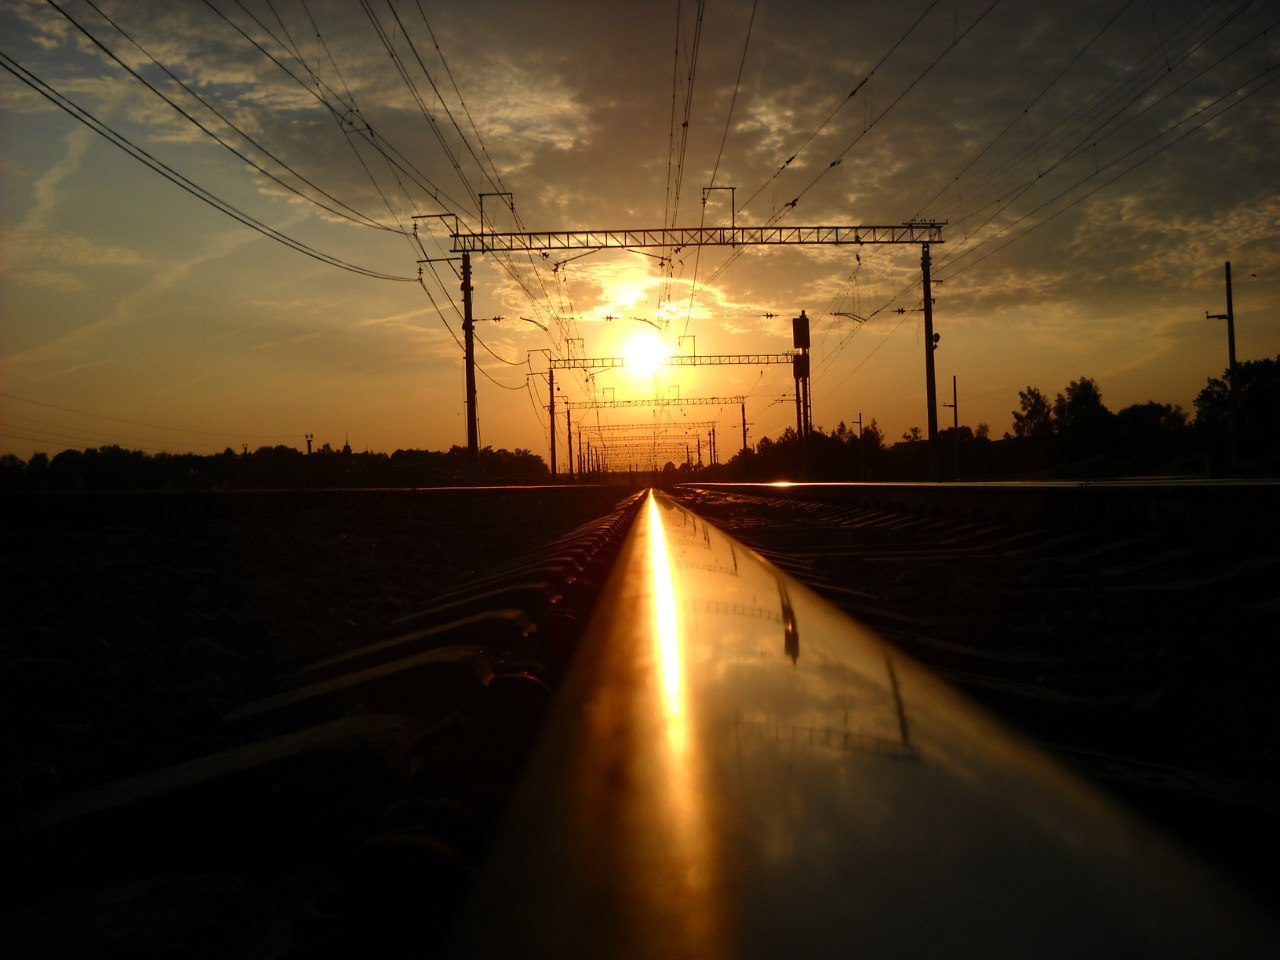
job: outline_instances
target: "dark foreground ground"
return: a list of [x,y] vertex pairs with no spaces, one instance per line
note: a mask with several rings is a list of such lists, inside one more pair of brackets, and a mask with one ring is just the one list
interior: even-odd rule
[[[290,687],[304,664],[360,648],[396,633],[392,621],[587,522],[611,513],[629,490],[581,488],[556,490],[448,491],[36,498],[4,503],[0,552],[0,828],[90,788],[233,747],[237,741],[223,720],[238,707]],[[1260,897],[1273,897],[1277,768],[1280,763],[1280,668],[1272,623],[1280,609],[1276,551],[1260,543],[1247,557],[1222,544],[1075,541],[996,530],[964,550],[938,550],[938,542],[964,531],[869,519],[845,508],[749,502],[713,494],[685,494],[689,506],[772,557],[1085,772],[1217,860]],[[204,873],[129,881],[87,901],[101,928],[174,922],[138,912],[194,903],[202,911],[180,945],[191,955],[215,956],[244,916],[283,912],[317,944],[351,945],[326,928],[328,898],[343,896],[343,880],[307,869],[255,879]],[[473,768],[500,752],[482,732],[452,744]],[[81,901],[63,899],[45,922],[49,928]],[[122,957],[140,942],[170,956],[144,935],[120,941]],[[437,823],[457,811],[437,806],[422,814]],[[447,767],[452,747],[435,745],[434,762]],[[422,730],[387,730],[387,739],[420,737]],[[200,950],[189,939],[202,928],[212,932]],[[266,953],[262,956],[328,956],[321,953]]]
[[711,489],[684,491],[685,504],[762,553],[1047,749],[1149,821],[1154,821],[1268,903],[1280,895],[1280,829],[1280,645],[1276,642],[1280,597],[1280,549],[1270,532],[1271,517],[1227,524],[1230,504],[1219,503],[1203,529],[1140,533],[1141,523],[1004,525],[939,511],[893,509],[835,501],[792,499]]
[[4,615],[0,622],[0,818],[8,820],[41,801],[219,748],[217,718],[247,701],[273,693],[303,664],[350,650],[389,633],[391,620],[613,509],[625,490],[588,488],[562,491],[309,492],[294,494],[60,497],[10,502],[0,539],[0,578]]

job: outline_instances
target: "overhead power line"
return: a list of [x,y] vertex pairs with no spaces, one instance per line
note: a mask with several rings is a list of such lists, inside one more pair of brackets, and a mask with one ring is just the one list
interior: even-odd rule
[[246,226],[279,243],[323,263],[375,279],[412,283],[416,278],[390,275],[349,263],[319,250],[269,226],[181,174],[75,103],[42,80],[4,52],[0,50],[0,66],[52,103],[134,158],[196,198]]
[[338,217],[372,228],[394,232],[403,232],[398,228],[382,224],[356,210],[320,187],[271,151],[165,66],[120,25],[90,0],[84,1],[136,49],[145,56],[170,79],[229,128],[264,155],[337,206],[332,206],[317,200],[246,155],[191,114],[126,63],[83,25],[52,0],[45,1],[60,14],[115,63],[159,97],[180,115],[249,166],[299,197]]
[[153,429],[159,429],[182,433],[224,438],[231,437],[242,439],[284,439],[298,434],[272,434],[268,435],[250,434],[238,431],[214,431],[182,427],[117,417],[40,401],[6,392],[0,392],[0,397],[44,408],[96,419]]

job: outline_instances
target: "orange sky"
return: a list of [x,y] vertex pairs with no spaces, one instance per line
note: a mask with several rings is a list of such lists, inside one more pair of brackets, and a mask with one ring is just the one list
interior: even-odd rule
[[[376,451],[466,443],[457,264],[417,261],[452,256],[447,224],[478,230],[480,194],[511,193],[518,220],[500,197],[484,198],[487,230],[558,230],[661,226],[898,223],[918,217],[949,221],[934,257],[939,403],[958,377],[961,422],[1007,431],[1019,390],[1032,383],[1051,395],[1079,376],[1095,377],[1111,409],[1151,399],[1190,407],[1198,389],[1227,365],[1223,323],[1223,261],[1233,261],[1239,358],[1280,355],[1280,208],[1273,165],[1280,136],[1274,6],[1261,3],[1079,3],[1060,13],[1020,3],[706,3],[621,3],[414,5],[359,4],[291,1],[202,4],[71,2],[7,4],[1,14],[4,227],[0,280],[0,448],[20,455],[110,443],[157,452],[326,443]],[[813,321],[815,424],[874,417],[891,439],[926,420],[918,247],[861,246],[684,250],[474,257],[480,442],[547,454],[546,357],[614,356],[638,333],[659,339],[666,353],[774,353],[790,349],[790,318],[804,308]],[[739,366],[562,373],[561,400],[745,396],[751,441],[795,423],[789,368]],[[716,420],[722,457],[742,443],[737,404],[662,409],[666,432],[691,437]],[[39,95],[12,72],[53,89],[182,178],[188,190],[169,182]],[[652,409],[579,412],[577,427],[655,422]],[[103,46],[201,125],[197,126],[104,52]]]

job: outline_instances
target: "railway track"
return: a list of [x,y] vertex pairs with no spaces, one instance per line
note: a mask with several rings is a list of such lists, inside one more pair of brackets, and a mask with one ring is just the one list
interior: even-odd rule
[[[525,753],[638,505],[638,497],[600,491],[539,496],[534,509],[564,513],[560,495],[617,504],[607,515],[512,557],[510,535],[528,526],[513,516],[506,525],[507,558],[457,588],[348,629],[358,643],[329,642],[327,655],[310,660],[288,657],[289,673],[242,687],[249,696],[221,711],[207,702],[166,722],[211,752],[31,802],[1,830],[0,937],[8,957],[61,957],[172,955],[217,957],[396,956],[439,949]],[[280,506],[252,499],[248,508],[255,525]],[[504,490],[497,500],[523,508],[529,494]],[[6,734],[32,726],[32,719],[6,715]],[[131,525],[155,506],[124,504]],[[54,767],[28,761],[17,772],[28,777]],[[33,659],[6,661],[12,682]],[[193,512],[226,512],[227,504],[198,502]],[[190,521],[193,505],[161,505]],[[456,551],[462,567],[474,562],[475,548]],[[135,742],[149,735],[150,724],[129,730]],[[7,683],[9,712],[23,698]],[[376,516],[386,516],[385,497],[374,494]]]
[[[612,619],[611,634],[642,622],[617,623],[625,589],[612,586],[588,631],[589,614],[648,502],[636,494],[599,520],[524,553],[417,608],[388,611],[377,630],[299,664],[286,681],[219,713],[185,717],[218,750],[37,804],[0,832],[6,875],[0,933],[18,956],[101,955],[104,942],[127,954],[183,948],[192,956],[391,956],[442,951],[471,885],[489,857],[509,865],[516,843],[500,828],[514,791],[517,823],[534,789],[542,816],[566,821],[525,826],[544,859],[516,858],[551,896],[566,895],[546,869],[580,810],[546,811],[547,795],[574,802],[545,784],[575,750],[542,747],[524,778],[525,757],[549,710],[554,724],[542,736],[563,745],[565,701],[582,695],[581,665],[573,657],[585,633]],[[1228,689],[1194,665],[1205,649],[1187,640],[1205,620],[1195,602],[1208,592],[1236,611],[1228,629],[1238,634],[1262,625],[1275,596],[1264,591],[1275,560],[1263,549],[1165,590],[1171,571],[1201,570],[1213,556],[1213,544],[1178,545],[948,518],[908,509],[878,509],[689,487],[676,497],[696,513],[667,510],[669,536],[704,538],[708,555],[679,559],[679,582],[724,572],[725,562],[757,563],[720,544],[710,520],[773,562],[768,603],[745,603],[715,587],[694,599],[705,617],[753,621],[790,639],[796,616],[787,576],[815,590],[1096,777],[1129,785],[1131,798],[1179,796],[1192,804],[1184,819],[1199,823],[1207,803],[1248,825],[1274,815],[1275,699],[1262,676],[1275,663],[1223,647],[1221,631],[1212,647]],[[879,695],[874,729],[850,730],[828,722],[788,723],[787,736],[836,750],[918,764],[920,746],[909,737],[908,708],[894,679]],[[744,712],[731,727],[738,744],[764,744],[780,737],[777,724]],[[475,913],[463,930],[485,934],[460,954],[504,952]],[[1169,690],[1194,674],[1194,718]],[[795,669],[813,662],[786,638],[782,651]],[[637,731],[615,727],[615,747],[626,755]],[[1204,719],[1204,689],[1211,705],[1245,705]],[[592,956],[587,935],[566,952]],[[640,572],[614,569],[615,582],[646,576]],[[1236,714],[1253,737],[1234,737]],[[565,955],[552,938],[539,951]],[[580,672],[558,696],[566,670]]]
[[1280,600],[1280,550],[1269,536],[1233,530],[1162,536],[1136,527],[1004,523],[918,507],[849,504],[838,489],[805,491],[739,487],[684,487],[677,499],[744,542],[1097,782],[1219,863],[1267,899],[1280,892],[1268,862],[1270,826],[1280,812],[1280,656],[1270,640]]

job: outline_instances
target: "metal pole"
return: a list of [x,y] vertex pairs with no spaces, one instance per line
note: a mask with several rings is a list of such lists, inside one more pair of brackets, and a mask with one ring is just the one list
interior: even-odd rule
[[863,421],[861,411],[856,421],[859,428],[858,438],[859,458],[859,479],[864,482],[866,478],[865,465],[865,449],[863,443]]
[[745,402],[740,403],[741,413],[742,435],[742,451],[744,456],[749,452],[748,443],[747,422],[745,418]]
[[568,468],[567,472],[571,482],[574,478],[573,441],[572,427],[571,408],[566,408],[566,436],[568,451],[568,456],[567,458]]
[[1234,331],[1234,317],[1230,260],[1225,265],[1225,278],[1227,310],[1226,314],[1205,314],[1207,319],[1223,319],[1227,320],[1229,357],[1229,364],[1227,374],[1229,393],[1229,409],[1230,459],[1235,462],[1238,458],[1238,395],[1237,372]]
[[1238,460],[1238,385],[1234,327],[1231,267],[1229,260],[1225,264],[1225,278],[1227,310],[1226,315],[1228,335],[1229,359],[1229,394],[1230,404],[1229,415],[1231,455],[1233,461]]
[[936,346],[933,329],[929,243],[921,243],[922,252],[921,261],[923,285],[923,306],[925,333],[926,389],[927,401],[928,447],[929,479],[936,482],[939,478],[939,467],[937,449],[937,406],[935,380],[934,351]]
[[[804,409],[805,437],[811,435],[812,431],[811,379],[811,376],[806,376],[804,383]],[[804,353],[808,354],[807,349]]]
[[950,407],[953,411],[953,444],[954,478],[957,482],[960,478],[960,439],[958,431],[958,408],[957,377],[953,374],[953,402],[949,404],[943,404],[944,407]]
[[461,257],[462,265],[461,290],[463,297],[463,322],[466,390],[467,428],[468,456],[473,466],[478,460],[478,433],[476,403],[474,346],[474,325],[472,301],[471,267],[469,252],[463,252]]
[[550,452],[550,473],[553,478],[557,475],[556,441],[554,367],[549,367],[549,406]]

